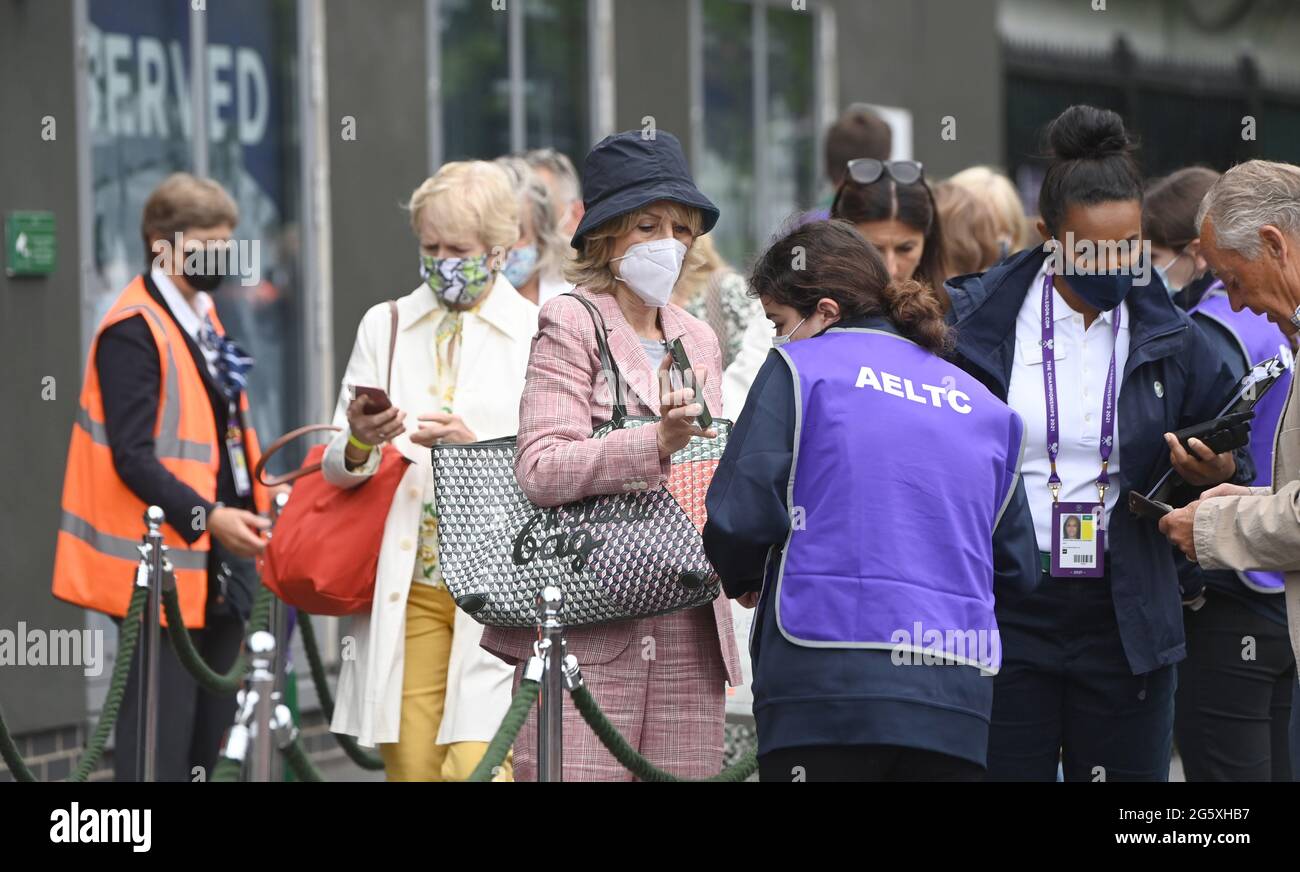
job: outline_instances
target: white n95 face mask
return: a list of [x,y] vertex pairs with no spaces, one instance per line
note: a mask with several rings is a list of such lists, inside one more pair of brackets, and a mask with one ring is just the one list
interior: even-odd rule
[[688,248],[674,237],[635,244],[629,247],[624,255],[611,259],[611,263],[619,260],[624,261],[615,275],[616,280],[624,281],[647,307],[661,307],[667,304],[679,276]]

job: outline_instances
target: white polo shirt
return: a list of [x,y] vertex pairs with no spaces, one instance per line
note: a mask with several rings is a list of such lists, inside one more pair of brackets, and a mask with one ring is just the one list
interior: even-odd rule
[[[1085,332],[1083,316],[1070,307],[1053,287],[1054,345],[1060,442],[1056,468],[1062,483],[1061,502],[1096,502],[1096,480],[1100,470],[1100,440],[1104,391],[1112,348],[1116,363],[1116,407],[1130,344],[1128,303],[1098,316]],[[1022,417],[1025,427],[1025,446],[1022,473],[1040,551],[1051,551],[1051,494],[1048,485],[1050,464],[1046,448],[1046,412],[1040,325],[1041,290],[1047,266],[1046,260],[1028,290],[1016,320],[1014,359],[1008,391],[1008,404]],[[1120,494],[1115,485],[1121,462],[1119,447],[1120,421],[1117,408],[1115,418],[1115,440],[1108,467],[1111,483],[1104,500],[1108,524]],[[1113,338],[1113,317],[1122,312],[1118,336]]]

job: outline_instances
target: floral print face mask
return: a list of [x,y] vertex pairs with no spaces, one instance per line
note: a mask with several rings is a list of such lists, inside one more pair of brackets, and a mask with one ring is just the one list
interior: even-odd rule
[[464,258],[438,258],[428,255],[420,255],[420,274],[440,303],[450,308],[463,309],[473,307],[492,285],[494,277],[489,265],[489,256],[485,254]]

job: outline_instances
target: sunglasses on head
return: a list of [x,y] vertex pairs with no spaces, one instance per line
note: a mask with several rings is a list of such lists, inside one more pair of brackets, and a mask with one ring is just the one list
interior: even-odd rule
[[[869,185],[879,181],[885,174],[899,184],[908,185],[919,183],[923,181],[923,166],[920,162],[911,160],[886,161],[870,158],[860,158],[847,161],[847,175],[837,190],[830,211],[833,216],[850,181],[860,185]],[[925,189],[933,207],[933,196],[927,185]]]
[[859,158],[847,162],[847,175],[856,183],[864,185],[875,183],[885,174],[900,184],[915,184],[923,178],[923,166],[920,162],[911,160],[886,161],[870,158]]

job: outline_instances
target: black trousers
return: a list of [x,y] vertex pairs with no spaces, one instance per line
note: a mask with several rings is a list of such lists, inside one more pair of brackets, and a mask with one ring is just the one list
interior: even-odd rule
[[1172,748],[1176,674],[1172,665],[1141,675],[1132,675],[1120,637],[1108,578],[1055,578],[1045,573],[1037,590],[1027,598],[996,607],[1003,652],[1003,666],[995,678],[987,773],[990,781],[1055,781],[1059,762],[1063,764],[1065,781],[1167,781]]
[[[201,688],[179,660],[168,637],[168,630],[163,628],[160,638],[156,780],[173,782],[209,779],[216,763],[224,733],[232,725],[236,709],[235,695],[215,695]],[[138,730],[142,729],[138,715],[140,688],[139,655],[142,643],[132,664],[116,726],[114,759],[115,781],[136,781]],[[209,609],[204,629],[190,631],[196,648],[214,670],[224,672],[232,666],[238,656],[244,632],[244,622],[225,609]]]
[[1205,605],[1197,611],[1184,610],[1188,658],[1178,665],[1179,678],[1176,699],[1175,736],[1188,781],[1291,781],[1292,771],[1288,734],[1294,688],[1297,682],[1296,665],[1286,628],[1260,615],[1229,595],[1218,594],[1210,588]]
[[758,756],[760,781],[785,782],[801,781],[842,782],[910,781],[917,782],[959,781],[964,782],[984,780],[984,768],[968,760],[936,752],[892,745],[841,745],[837,746],[809,746],[777,749]]

